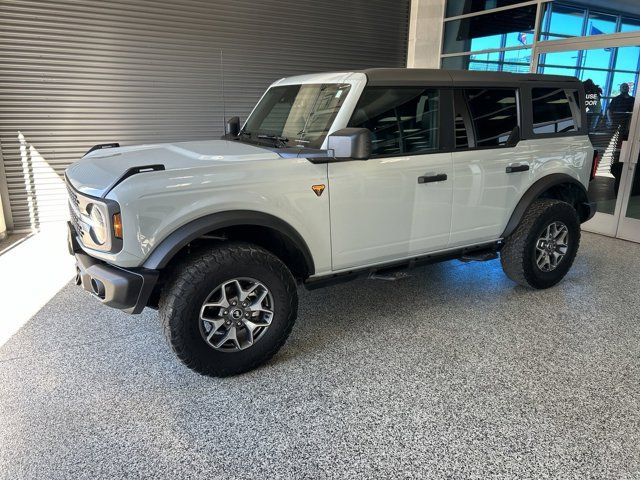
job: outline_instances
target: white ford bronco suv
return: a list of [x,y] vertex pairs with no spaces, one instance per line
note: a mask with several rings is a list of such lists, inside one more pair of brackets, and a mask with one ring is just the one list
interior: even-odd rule
[[416,265],[450,259],[486,260],[500,257],[505,274],[517,283],[539,289],[553,286],[567,274],[579,247],[580,225],[596,213],[586,194],[595,154],[586,131],[583,85],[574,77],[524,74],[416,69],[372,69],[363,71],[314,74],[281,79],[270,86],[241,128],[237,116],[228,121],[226,135],[219,140],[121,147],[117,144],[98,145],[65,171],[70,203],[69,246],[77,261],[77,283],[107,305],[134,314],[147,307],[157,308],[168,340],[179,359],[195,371],[212,376],[227,376],[247,371],[267,361],[284,344],[297,315],[297,285],[313,288],[367,274],[383,275]]

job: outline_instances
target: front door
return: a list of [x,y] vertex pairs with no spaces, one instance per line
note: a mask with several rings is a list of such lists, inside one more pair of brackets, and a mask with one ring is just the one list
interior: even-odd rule
[[640,150],[638,143],[640,139],[638,118],[639,102],[635,101],[637,95],[640,55],[640,37],[636,34],[618,35],[613,39],[590,37],[538,43],[533,69],[539,73],[570,75],[576,76],[584,82],[589,135],[592,143],[598,154],[597,166],[594,179],[589,183],[589,200],[597,202],[597,212],[594,218],[582,226],[585,230],[640,242],[640,176],[637,167]]
[[448,244],[451,218],[452,166],[451,153],[441,151],[441,91],[436,88],[408,87],[366,87],[348,126],[368,128],[372,133],[372,158],[365,161],[347,161],[328,164],[333,269],[338,270],[398,260],[446,248]]

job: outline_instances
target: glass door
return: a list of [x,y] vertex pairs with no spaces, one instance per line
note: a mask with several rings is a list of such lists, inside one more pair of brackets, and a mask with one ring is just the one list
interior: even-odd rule
[[541,73],[577,76],[585,84],[587,119],[590,139],[597,153],[597,166],[594,179],[590,183],[588,192],[591,201],[597,202],[597,215],[582,227],[586,230],[640,242],[640,175],[637,171],[637,161],[640,154],[638,113],[640,109],[640,102],[636,102],[640,67],[640,36],[616,34],[605,39],[596,37],[540,42],[534,47],[534,62],[531,70]]
[[633,241],[640,242],[640,168],[638,167],[640,154],[640,101],[636,99],[635,103],[633,116],[630,128],[631,133],[625,145],[624,144],[627,161],[623,166],[621,183],[625,185],[623,193],[622,204],[622,209],[618,227],[617,236],[621,238]]

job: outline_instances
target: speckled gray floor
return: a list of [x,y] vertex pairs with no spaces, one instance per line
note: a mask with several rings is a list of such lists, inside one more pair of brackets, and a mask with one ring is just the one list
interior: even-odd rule
[[464,264],[453,262],[418,269],[413,277],[393,283],[361,280],[313,292],[301,291],[300,318],[287,345],[268,366],[240,377],[220,380],[196,376],[175,361],[162,336],[153,311],[134,318],[98,305],[70,284],[0,350],[0,478],[103,478],[132,477],[193,478],[375,478],[388,477],[475,478],[640,478],[640,245],[585,234],[577,262],[562,285],[542,293],[516,287],[503,276],[498,262]]

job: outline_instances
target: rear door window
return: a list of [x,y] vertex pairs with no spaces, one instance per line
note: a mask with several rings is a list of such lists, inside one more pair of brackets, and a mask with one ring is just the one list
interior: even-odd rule
[[[510,137],[518,126],[518,115],[517,92],[515,88],[465,88],[462,93],[467,112],[459,111],[460,102],[456,102],[456,148],[476,147],[491,148],[506,146]],[[469,115],[470,125],[473,131],[471,135],[463,135],[463,120],[466,115]],[[472,137],[473,141],[469,141],[468,137]]]
[[558,134],[577,131],[580,127],[580,110],[576,99],[578,95],[577,90],[550,87],[548,88],[532,88],[532,95],[533,129],[534,134]]

